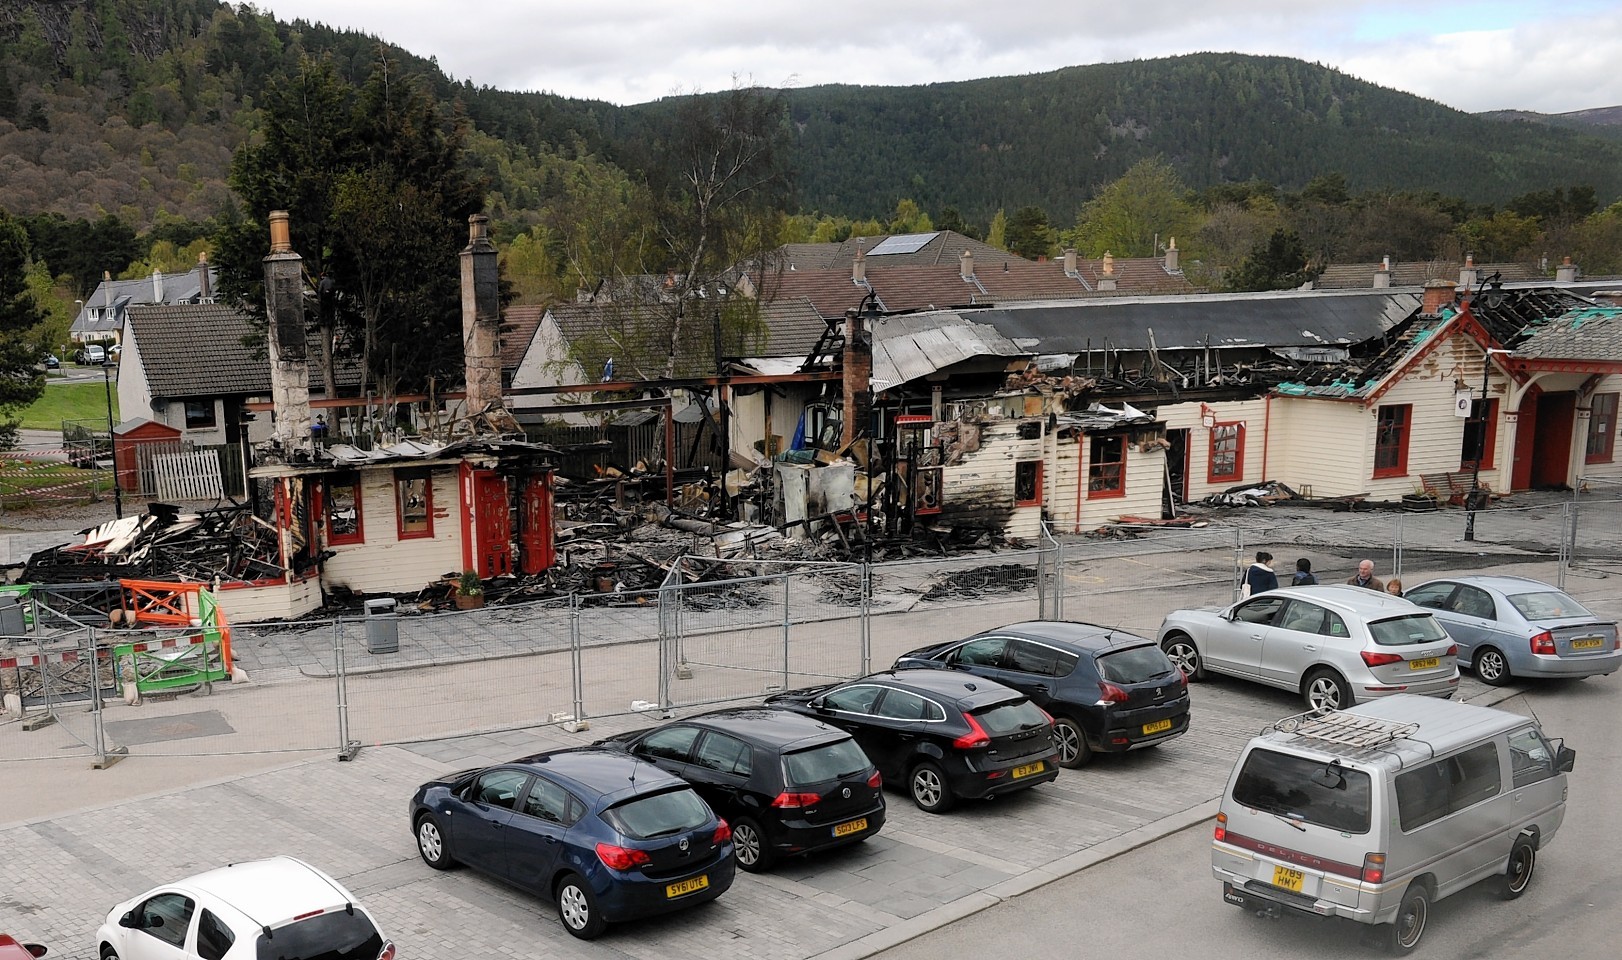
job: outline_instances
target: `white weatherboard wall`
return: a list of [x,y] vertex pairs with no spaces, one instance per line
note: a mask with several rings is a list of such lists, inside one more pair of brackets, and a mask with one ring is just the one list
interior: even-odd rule
[[[1578,419],[1574,430],[1578,433],[1576,450],[1573,463],[1577,465],[1577,477],[1612,480],[1622,479],[1622,439],[1619,435],[1618,423],[1611,423],[1613,457],[1607,461],[1587,462],[1586,452],[1589,421],[1583,414],[1584,408],[1588,408],[1593,395],[1613,393],[1622,394],[1622,375],[1605,375],[1588,397],[1579,402]],[[1607,487],[1594,491],[1599,494],[1615,489],[1618,495],[1622,497],[1622,489]]]
[[314,576],[294,579],[289,582],[254,583],[225,583],[216,594],[229,623],[236,624],[300,617],[319,608],[323,600],[319,581]]
[[[1159,407],[1155,415],[1165,421],[1167,430],[1188,429],[1187,498],[1192,502],[1241,484],[1255,483],[1278,478],[1277,464],[1265,453],[1268,440],[1268,402],[1264,398],[1244,401],[1190,402]],[[1204,426],[1202,407],[1212,412],[1216,423],[1242,423],[1244,427],[1243,462],[1239,478],[1209,482],[1210,443],[1212,430]],[[1263,476],[1263,462],[1273,476]]]
[[1359,401],[1279,396],[1273,400],[1272,422],[1268,472],[1275,478],[1303,494],[1309,491],[1315,498],[1353,496],[1368,493],[1372,446],[1373,416]]
[[408,462],[384,468],[378,467],[361,470],[361,520],[365,543],[332,546],[335,555],[327,560],[322,578],[325,584],[367,593],[414,591],[462,567],[462,533],[456,467],[434,467],[431,474],[433,537],[399,540],[394,482],[395,468],[412,469]]
[[1019,420],[994,420],[980,423],[980,447],[957,464],[946,465],[942,472],[941,521],[949,523],[999,525],[1007,537],[1023,539],[1034,543],[1040,534],[1041,505],[1014,507],[1015,464],[1023,460],[1043,460],[1044,438],[1022,439],[1018,436]]
[[[1451,335],[1368,407],[1364,443],[1369,473],[1366,482],[1372,500],[1396,501],[1421,489],[1421,475],[1461,471],[1465,418],[1455,416],[1455,390],[1465,389],[1480,398],[1484,355],[1479,345],[1462,334]],[[1378,407],[1397,404],[1411,404],[1406,474],[1401,477],[1372,477]],[[1505,381],[1495,367],[1489,377],[1487,397],[1499,399],[1497,439],[1502,441]],[[1494,490],[1502,490],[1506,485],[1499,482],[1500,468],[1505,464],[1505,453],[1500,442],[1493,458],[1493,468],[1480,471],[1481,480]]]
[[1157,518],[1161,516],[1165,464],[1164,451],[1154,445],[1145,451],[1136,450],[1127,435],[1124,496],[1088,498],[1085,480],[1087,473],[1091,433],[1057,440],[1045,488],[1050,513],[1056,530],[1067,532],[1090,530],[1124,516]]

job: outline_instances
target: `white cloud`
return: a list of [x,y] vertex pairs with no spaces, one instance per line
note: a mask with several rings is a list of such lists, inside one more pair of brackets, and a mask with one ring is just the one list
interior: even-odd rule
[[1369,81],[1469,110],[1521,108],[1555,112],[1622,104],[1622,14],[1615,0],[1571,0],[1552,11],[1514,3],[1270,0],[1211,0],[1202,4],[1156,3],[985,4],[982,0],[894,0],[883,5],[847,0],[790,5],[722,0],[679,5],[657,0],[625,0],[611,5],[552,0],[488,7],[428,0],[260,0],[258,7],[284,20],[303,18],[373,34],[422,56],[434,56],[450,75],[482,85],[633,103],[681,91],[725,89],[735,77],[769,86],[839,83],[901,85],[1040,72],[1069,66],[1215,50],[1293,56],[1335,67]]

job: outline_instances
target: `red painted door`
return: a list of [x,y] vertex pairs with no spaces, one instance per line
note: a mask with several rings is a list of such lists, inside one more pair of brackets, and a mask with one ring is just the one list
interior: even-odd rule
[[487,470],[477,470],[473,474],[475,497],[476,531],[476,561],[481,580],[512,573],[512,564],[510,538],[511,528],[507,479]]
[[520,498],[520,530],[519,534],[521,571],[526,575],[533,575],[551,567],[555,561],[552,493],[549,473],[529,475],[522,482]]
[[1510,490],[1529,490],[1532,482],[1532,467],[1535,457],[1537,415],[1539,391],[1534,385],[1521,400],[1517,416],[1517,428],[1514,446]]
[[1532,488],[1565,487],[1569,482],[1570,456],[1575,415],[1575,394],[1570,392],[1544,394],[1539,399],[1536,420],[1534,451],[1532,461]]

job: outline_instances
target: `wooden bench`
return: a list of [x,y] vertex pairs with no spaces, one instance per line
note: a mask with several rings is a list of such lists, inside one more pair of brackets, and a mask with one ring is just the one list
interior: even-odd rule
[[1428,474],[1421,474],[1420,478],[1423,489],[1434,496],[1438,501],[1461,506],[1472,489],[1472,471],[1462,471]]

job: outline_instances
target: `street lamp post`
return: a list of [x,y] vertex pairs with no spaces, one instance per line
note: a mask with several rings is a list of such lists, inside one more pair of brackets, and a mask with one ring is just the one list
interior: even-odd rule
[[110,367],[104,358],[103,366],[104,376],[104,390],[106,398],[109,439],[109,447],[112,454],[112,461],[113,485],[115,497],[115,517],[122,520],[122,497],[116,453],[115,429],[110,384]]
[[1466,496],[1467,518],[1463,539],[1468,542],[1474,541],[1477,511],[1485,504],[1486,496],[1480,485],[1480,476],[1481,463],[1486,453],[1489,409],[1488,398],[1489,378],[1493,354],[1511,354],[1510,350],[1498,348],[1485,348],[1483,359],[1483,375],[1481,393],[1481,412],[1477,451],[1473,461],[1470,491]]

